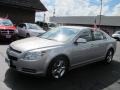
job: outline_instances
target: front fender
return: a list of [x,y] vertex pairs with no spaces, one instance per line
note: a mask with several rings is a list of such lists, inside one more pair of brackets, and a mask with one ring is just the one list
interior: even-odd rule
[[48,67],[50,63],[55,57],[63,55],[66,56],[70,61],[70,56],[69,58],[70,52],[64,48],[63,50],[63,47],[60,47],[62,48],[58,48],[50,51],[49,52],[46,56],[47,57],[45,61],[45,66],[44,66],[46,73],[48,68]]

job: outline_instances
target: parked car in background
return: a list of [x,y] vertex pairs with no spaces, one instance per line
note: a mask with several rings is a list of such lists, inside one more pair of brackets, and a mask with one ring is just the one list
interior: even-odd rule
[[33,37],[21,40],[16,41],[10,44],[7,50],[7,54],[6,61],[9,65],[9,66],[17,71],[28,74],[37,75],[46,75],[52,78],[57,79],[61,78],[64,76],[66,72],[77,67],[95,62],[102,61],[107,64],[111,63],[113,56],[116,50],[116,40],[112,38],[107,34],[104,32],[100,30],[93,30],[93,28],[83,27],[63,26],[58,26],[60,27],[52,28],[54,29],[47,32],[42,35],[37,37]]
[[18,35],[22,37],[28,37],[40,35],[46,32],[36,24],[30,23],[21,23],[23,24],[19,24],[17,27],[18,31]]
[[58,26],[56,23],[49,22],[48,25],[49,30],[50,29],[54,28]]
[[112,36],[114,38],[119,41],[120,41],[120,31],[116,31]]
[[14,25],[13,24],[11,20],[4,18],[0,18],[0,39],[5,39],[3,38],[10,39],[16,39],[18,32],[18,31]]
[[41,27],[46,31],[51,30],[49,29],[59,26],[55,23],[49,22],[50,23],[46,22],[40,22],[38,21],[35,23]]

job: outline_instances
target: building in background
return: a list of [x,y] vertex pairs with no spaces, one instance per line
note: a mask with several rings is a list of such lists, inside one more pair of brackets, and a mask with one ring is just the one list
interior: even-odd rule
[[[70,17],[67,16],[65,17],[50,17],[50,21],[53,22],[60,24],[67,25],[79,26],[83,26],[94,27],[95,20],[96,18],[96,24],[99,28],[99,24],[100,16],[68,16]],[[120,30],[120,16],[101,16],[101,29],[108,33],[110,35],[112,35],[115,31]]]
[[37,11],[42,12],[47,11],[46,7],[42,4],[40,0],[0,0],[0,17],[6,18],[4,17],[8,18],[12,20],[14,24],[24,23],[25,22],[29,22],[31,23],[35,22],[35,12]]

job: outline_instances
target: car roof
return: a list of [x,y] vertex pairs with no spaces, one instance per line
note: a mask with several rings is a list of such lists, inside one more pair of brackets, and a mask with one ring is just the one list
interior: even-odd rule
[[120,31],[116,31],[115,34],[118,33],[120,33]]
[[38,25],[34,23],[19,23],[22,24],[27,24],[25,25],[33,24]]
[[4,18],[0,18],[0,20],[8,20],[10,19]]
[[[60,26],[58,27],[68,28],[77,29],[81,30],[90,28],[90,27],[78,26]],[[91,27],[91,29],[92,29],[92,28]]]
[[116,32],[120,32],[120,31],[116,31]]

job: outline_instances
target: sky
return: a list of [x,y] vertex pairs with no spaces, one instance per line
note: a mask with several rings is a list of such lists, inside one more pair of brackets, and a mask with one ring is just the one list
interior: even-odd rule
[[[99,15],[100,9],[100,1],[102,0],[40,0],[45,6],[48,10],[49,11],[45,12],[46,16],[46,21],[49,21],[49,17],[53,16],[54,9],[55,7],[55,16],[94,16]],[[109,16],[120,16],[120,0],[103,0],[103,6],[102,15]],[[36,13],[36,21],[43,20],[44,14],[43,12],[38,12],[40,13]]]

